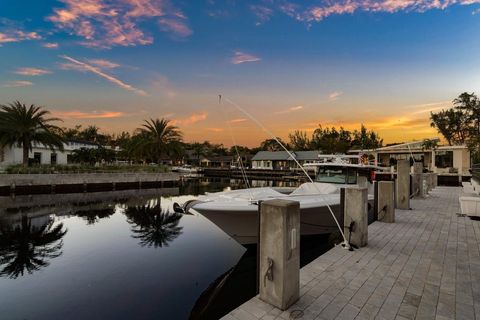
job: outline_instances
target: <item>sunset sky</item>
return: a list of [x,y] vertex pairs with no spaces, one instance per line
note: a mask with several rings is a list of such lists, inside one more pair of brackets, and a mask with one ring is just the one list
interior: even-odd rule
[[[284,138],[293,130],[305,130],[311,133],[318,125],[357,128],[363,123],[378,132],[387,143],[438,136],[429,125],[429,112],[451,106],[450,101],[463,91],[476,92],[480,85],[480,0],[342,0],[338,1],[234,0],[57,0],[1,0],[0,8],[0,105],[15,100],[45,106],[64,121],[61,126],[72,127],[76,124],[95,124],[106,132],[133,131],[146,118],[167,117],[182,129],[186,141],[209,141],[231,145],[232,141],[253,147],[268,136],[234,106],[230,101],[245,109],[275,134]],[[223,96],[221,105],[218,98],[219,93]]]

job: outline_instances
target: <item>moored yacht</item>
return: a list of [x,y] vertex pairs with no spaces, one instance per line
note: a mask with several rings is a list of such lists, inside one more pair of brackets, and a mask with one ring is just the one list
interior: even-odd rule
[[[211,193],[200,196],[195,200],[185,203],[182,208],[186,212],[197,212],[210,220],[232,237],[242,244],[249,244],[257,242],[258,222],[258,211],[260,202],[272,199],[282,199],[300,202],[301,224],[301,234],[306,235],[330,233],[338,229],[330,211],[329,206],[342,227],[344,218],[340,213],[340,189],[361,186],[368,187],[369,193],[369,211],[372,211],[373,193],[372,179],[374,178],[374,172],[384,169],[375,165],[364,163],[356,156],[322,155],[320,161],[304,165],[315,169],[315,182],[304,183],[292,191],[284,188],[274,188],[268,187],[243,189]],[[373,218],[373,212],[369,213]]]

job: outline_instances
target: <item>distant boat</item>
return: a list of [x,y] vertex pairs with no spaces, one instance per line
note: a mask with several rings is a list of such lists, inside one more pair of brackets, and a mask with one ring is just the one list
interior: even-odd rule
[[315,168],[316,177],[315,182],[304,183],[292,191],[284,188],[272,188],[268,187],[243,189],[205,194],[192,201],[183,204],[182,208],[186,213],[192,209],[206,217],[232,237],[242,244],[251,244],[257,242],[259,202],[267,200],[282,199],[300,202],[301,222],[301,235],[329,233],[339,230],[327,206],[330,206],[341,226],[344,220],[340,209],[340,189],[355,187],[362,183],[368,188],[369,213],[373,218],[373,185],[371,181],[375,171],[384,169],[375,165],[359,163],[350,163],[357,156],[321,156],[323,161],[311,163],[306,166]]
[[184,164],[186,165],[179,166],[175,166],[170,169],[174,172],[176,172],[188,174],[194,174],[198,173],[203,172],[203,170],[202,168],[194,167],[190,165]]

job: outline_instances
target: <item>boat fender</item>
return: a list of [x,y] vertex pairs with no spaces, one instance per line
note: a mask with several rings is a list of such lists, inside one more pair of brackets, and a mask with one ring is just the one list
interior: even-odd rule
[[192,214],[189,212],[192,207],[196,204],[202,203],[204,202],[199,200],[193,199],[195,200],[190,200],[186,202],[183,204],[183,208],[184,214]]
[[184,212],[183,208],[177,203],[176,202],[173,204],[173,208],[174,212],[183,214]]

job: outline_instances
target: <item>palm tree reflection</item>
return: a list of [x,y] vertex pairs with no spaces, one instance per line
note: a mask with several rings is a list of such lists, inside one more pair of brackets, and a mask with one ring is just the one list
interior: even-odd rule
[[23,216],[20,225],[10,224],[0,221],[0,267],[4,267],[0,271],[0,276],[7,277],[14,279],[24,275],[25,272],[30,274],[49,265],[49,260],[59,257],[62,253],[63,240],[61,240],[67,231],[61,223],[54,226],[54,220],[49,218],[47,223],[39,227],[32,224],[31,218]]
[[168,247],[169,243],[176,239],[182,232],[183,227],[179,226],[178,225],[182,216],[182,214],[171,212],[162,211],[160,199],[155,203],[150,203],[143,205],[134,206],[126,208],[125,212],[128,222],[135,225],[131,229],[134,234],[132,237],[140,240],[140,245],[143,247],[152,247],[156,248],[163,247]]

